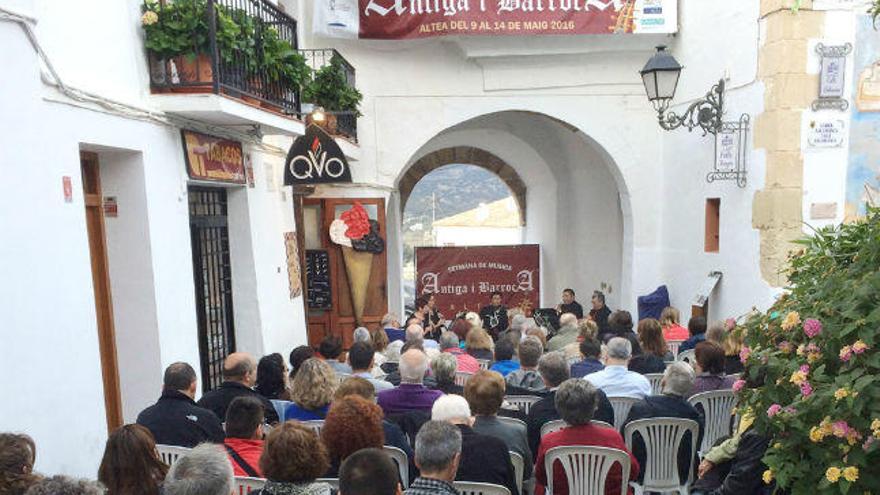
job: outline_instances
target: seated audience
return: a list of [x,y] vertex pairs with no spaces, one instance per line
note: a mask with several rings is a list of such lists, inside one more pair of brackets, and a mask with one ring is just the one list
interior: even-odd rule
[[362,342],[371,342],[372,337],[369,331],[366,327],[361,326],[356,328],[355,328],[352,335],[353,343]]
[[187,453],[181,456],[170,468],[166,476],[163,486],[164,495],[228,495],[233,491],[234,475],[233,470],[222,447],[211,444],[200,444]]
[[330,467],[327,473],[321,477],[332,478],[338,477],[338,469],[341,464],[348,456],[361,449],[368,448],[374,448],[381,449],[384,444],[384,437],[382,424],[383,416],[381,408],[374,403],[356,395],[351,395],[334,400],[328,413],[320,437],[327,449],[330,462]]
[[[327,450],[313,430],[295,421],[288,421],[274,427],[266,439],[263,453],[260,459],[260,467],[267,481],[263,489],[251,493],[251,495],[331,495],[332,490],[329,484],[315,481],[326,472],[330,465]],[[229,495],[228,489],[223,495]]]
[[107,489],[106,495],[160,495],[161,487],[169,468],[159,458],[153,436],[147,428],[136,424],[128,424],[114,430],[109,436],[98,472],[98,479]]
[[465,340],[465,346],[467,354],[477,359],[481,360],[492,361],[494,356],[493,351],[493,341],[487,332],[483,329],[478,329],[468,333]]
[[255,391],[264,397],[270,400],[282,400],[289,401],[290,399],[288,387],[289,383],[288,371],[281,354],[274,353],[261,358],[257,366],[257,373]]
[[[101,495],[105,494],[105,488],[98,482],[82,479],[76,479],[62,475],[57,475],[51,477],[42,479],[34,483],[27,491],[27,495]],[[216,495],[214,494],[205,494],[208,495]]]
[[[429,364],[432,359],[441,354],[439,350],[435,349],[430,350],[433,352],[426,352],[423,346],[424,341],[420,339],[416,340],[409,340],[401,347],[400,352],[401,355],[410,350],[418,350],[425,354],[428,358]],[[396,386],[400,385],[401,382],[399,366],[400,357],[398,355],[396,365],[394,370],[388,373],[384,378],[384,380],[389,382]],[[433,388],[436,384],[433,376],[426,370],[426,375],[423,380],[423,384],[429,388]]]
[[347,457],[339,471],[339,495],[401,495],[401,489],[397,467],[394,461],[381,449],[367,448],[358,451]]
[[432,339],[426,339],[424,336],[424,330],[420,325],[416,324],[412,325],[409,325],[406,330],[406,342],[410,342],[419,343],[430,359],[440,353],[439,343]]
[[291,385],[291,395],[292,403],[285,408],[285,420],[296,420],[303,421],[324,419],[338,383],[336,375],[326,361],[312,358],[305,361],[301,366]]
[[690,319],[688,325],[688,329],[690,337],[681,344],[679,348],[679,353],[696,348],[696,344],[705,340],[705,334],[707,326],[707,323],[705,318],[701,316],[697,316]]
[[763,463],[763,458],[770,443],[770,439],[751,429],[743,434],[737,445],[733,458],[724,466],[718,466],[696,482],[690,494],[697,495],[733,495],[774,493],[774,485],[768,486],[762,481],[762,476],[768,467]]
[[381,323],[382,329],[383,329],[389,343],[397,341],[405,341],[405,331],[400,328],[400,321],[398,316],[393,313],[389,313],[382,317]]
[[6,433],[0,433],[0,493],[10,495],[23,495],[30,487],[42,478],[33,472],[36,453],[35,443],[31,437],[22,434]]
[[499,373],[504,377],[520,368],[520,363],[514,360],[515,347],[510,338],[502,338],[495,344],[494,363],[490,369]]
[[448,331],[441,334],[439,343],[442,352],[451,354],[455,356],[457,361],[457,371],[463,372],[474,373],[480,370],[479,362],[472,356],[464,352],[459,345],[460,343],[458,337],[453,333]]
[[352,373],[351,367],[347,364],[338,360],[343,353],[343,347],[342,340],[338,337],[331,335],[327,335],[321,342],[318,349],[318,358],[323,360],[337,373],[348,375]]
[[[548,434],[541,439],[535,465],[536,495],[547,493],[548,482],[545,458],[548,451],[552,448],[566,446],[593,446],[619,449],[629,454],[631,464],[629,480],[622,480],[622,471],[618,463],[613,466],[607,476],[604,494],[609,495],[620,495],[621,485],[636,479],[640,470],[640,465],[627,448],[620,433],[611,428],[593,425],[591,422],[599,405],[600,393],[593,385],[583,379],[570,379],[561,384],[555,394],[554,401],[560,416],[569,426],[558,431]],[[561,464],[557,463],[552,467],[553,479],[553,493],[548,495],[569,495],[569,490],[565,472]]]
[[541,345],[542,352],[546,350],[547,344],[547,338],[546,340],[547,333],[547,329],[531,326],[526,330],[525,335],[526,338],[531,337],[536,338]]
[[538,363],[543,353],[543,347],[541,343],[538,339],[531,337],[527,337],[524,341],[520,343],[519,352],[520,368],[508,374],[505,378],[507,384],[532,391],[542,391],[545,387],[544,381],[537,370]]
[[[542,378],[549,392],[543,398],[532,404],[527,419],[527,424],[529,440],[529,445],[534,455],[537,453],[540,440],[540,431],[542,426],[549,421],[561,419],[559,413],[556,408],[555,399],[556,390],[562,383],[570,378],[568,364],[561,352],[547,354],[541,357],[538,367]],[[613,409],[605,394],[600,391],[597,401],[599,407],[593,418],[613,424],[614,415]]]
[[449,330],[456,334],[459,337],[460,341],[465,340],[468,334],[472,329],[471,325],[468,321],[463,318],[457,318],[450,326]]
[[[657,418],[679,418],[695,420],[698,424],[700,429],[695,444],[699,446],[702,440],[704,424],[704,416],[685,400],[689,395],[694,383],[694,373],[691,367],[687,363],[679,361],[670,364],[666,369],[661,382],[661,394],[647,397],[633,405],[624,425],[637,420]],[[691,452],[691,434],[686,432],[678,452],[679,479],[682,484],[687,481],[688,467],[692,466],[691,461],[696,458],[697,452]],[[646,457],[644,443],[639,434],[634,436],[633,443],[633,453],[641,465],[645,465]]]
[[695,361],[694,368],[697,375],[690,396],[709,391],[731,389],[736,379],[732,376],[726,376],[724,370],[724,350],[718,345],[713,342],[706,341],[698,343],[695,349]]
[[601,340],[606,344],[613,338],[618,337],[626,339],[630,342],[632,351],[631,352],[632,356],[639,356],[642,352],[637,335],[633,331],[633,322],[631,314],[627,311],[623,310],[618,310],[611,314],[608,321],[609,330]]
[[554,337],[549,340],[547,344],[547,350],[551,352],[563,350],[568,345],[577,341],[579,333],[577,317],[573,314],[569,313],[565,313],[560,316],[559,321],[560,328]]
[[603,370],[587,375],[583,377],[610,397],[625,397],[641,399],[652,394],[652,388],[647,378],[640,374],[626,369],[632,355],[632,348],[629,340],[615,336],[608,342],[606,364]]
[[478,313],[474,312],[469,312],[465,314],[465,321],[469,324],[470,328],[468,331],[484,328],[483,327],[482,319]]
[[567,359],[571,360],[575,359],[579,359],[583,356],[580,350],[580,343],[587,339],[597,340],[598,334],[598,327],[596,323],[588,319],[583,319],[578,322],[578,336],[576,340],[563,348]]
[[429,421],[423,425],[416,436],[415,445],[415,462],[420,471],[420,475],[409,487],[404,493],[408,495],[459,495],[458,490],[453,485],[461,458],[462,444],[462,435],[458,428],[446,422],[440,421]]
[[314,357],[314,351],[311,347],[303,345],[296,348],[291,352],[289,357],[290,367],[289,381],[292,381],[302,363],[311,358]]
[[528,445],[526,424],[517,425],[499,420],[497,414],[503,402],[506,388],[503,377],[495,371],[480,371],[469,379],[465,387],[464,395],[475,418],[472,428],[475,432],[499,438],[505,442],[509,451],[518,453],[524,459],[524,480],[530,479],[533,464],[531,451]]
[[452,394],[463,395],[463,387],[455,383],[456,370],[458,365],[457,360],[454,355],[447,353],[442,353],[434,358],[431,362],[432,375],[436,384],[430,388],[441,391],[446,394]]
[[428,367],[428,359],[425,353],[417,349],[410,349],[401,355],[399,369],[401,380],[401,384],[393,389],[382,391],[377,394],[377,402],[386,415],[415,411],[430,411],[435,400],[444,393],[440,391],[427,389],[423,384],[424,377]]
[[471,428],[474,421],[467,401],[463,397],[455,395],[448,395],[440,398],[433,405],[431,419],[435,421],[446,421],[457,426],[462,436],[461,458],[455,480],[490,483],[507,487],[513,495],[519,495],[513,469],[507,446],[504,441],[492,436],[477,433]]
[[724,321],[714,321],[707,325],[707,329],[705,335],[705,341],[712,342],[719,346],[723,345],[726,332]]
[[689,338],[688,329],[680,325],[680,313],[678,309],[670,306],[663,309],[659,320],[663,330],[663,336],[665,341],[681,342]]
[[642,351],[641,355],[635,356],[631,359],[628,365],[628,370],[643,374],[662,373],[666,368],[666,362],[674,360],[674,356],[668,352],[667,347],[662,335],[662,329],[658,321],[651,318],[640,320],[638,327],[638,337]]
[[384,380],[376,379],[372,373],[375,361],[375,353],[371,343],[367,342],[355,342],[349,350],[349,362],[353,371],[352,376],[360,377],[366,379],[371,382],[377,391],[392,389],[394,385]]
[[138,415],[136,423],[149,429],[157,443],[191,448],[203,442],[223,443],[224,433],[219,419],[212,411],[198,406],[194,401],[197,384],[196,373],[188,363],[178,362],[169,365],[164,374],[162,395],[154,405],[147,408]]
[[[223,375],[224,380],[219,388],[204,394],[198,402],[198,406],[211,410],[223,422],[229,405],[236,397],[245,396],[255,397],[263,403],[267,422],[273,424],[279,421],[277,413],[269,400],[253,390],[256,380],[256,360],[250,355],[246,353],[232,353],[224,360]],[[157,442],[162,443],[157,436]]]
[[730,375],[742,373],[745,368],[740,358],[740,352],[743,346],[744,338],[744,331],[738,330],[734,327],[729,329],[726,335],[723,346],[725,354],[725,362],[724,369],[725,373]]
[[388,348],[389,342],[386,333],[381,329],[375,329],[371,335],[371,342],[374,352],[374,364],[372,372],[374,378],[382,378],[386,373],[381,367],[388,362],[385,352]]
[[262,473],[259,468],[259,460],[263,450],[263,429],[264,415],[262,407],[259,401],[251,397],[239,397],[232,401],[227,412],[225,425],[226,437],[224,444],[236,476],[262,477]]
[[[352,395],[361,397],[374,404],[376,397],[375,390],[372,384],[363,378],[355,377],[349,377],[343,381],[337,389],[334,397],[334,401],[338,400],[344,397]],[[382,425],[386,445],[398,448],[405,452],[410,460],[413,473],[415,467],[412,463],[413,455],[412,447],[401,428],[396,424],[383,418]]]
[[599,359],[601,354],[601,344],[594,337],[586,337],[580,342],[579,347],[583,360],[572,364],[570,368],[570,372],[571,378],[582,378],[587,375],[604,369],[604,366]]

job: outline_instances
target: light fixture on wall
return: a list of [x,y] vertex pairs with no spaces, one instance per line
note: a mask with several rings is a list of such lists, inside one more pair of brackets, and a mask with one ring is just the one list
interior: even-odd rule
[[311,121],[319,126],[323,126],[326,122],[326,114],[324,108],[319,106],[314,108],[310,115]]
[[676,59],[666,51],[666,46],[658,46],[656,52],[640,72],[648,98],[658,113],[659,123],[662,128],[669,131],[684,127],[691,131],[698,127],[703,130],[703,135],[710,133],[714,135],[721,130],[722,124],[724,80],[722,79],[710,89],[705,98],[695,102],[680,116],[673,112],[667,112],[669,106],[675,95],[682,68]]

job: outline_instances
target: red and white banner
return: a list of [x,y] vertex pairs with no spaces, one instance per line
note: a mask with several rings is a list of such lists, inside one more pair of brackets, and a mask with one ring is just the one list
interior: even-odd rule
[[519,245],[515,246],[465,247],[415,247],[416,269],[416,294],[433,293],[436,299],[437,307],[447,318],[461,311],[478,311],[482,307],[489,304],[493,292],[500,292],[504,304],[510,308],[519,305],[525,299],[531,302],[533,308],[537,308],[540,300],[540,249],[538,245]]
[[519,35],[669,33],[677,32],[677,0],[315,0],[314,30],[318,34],[329,36],[368,39],[407,39],[451,35]]

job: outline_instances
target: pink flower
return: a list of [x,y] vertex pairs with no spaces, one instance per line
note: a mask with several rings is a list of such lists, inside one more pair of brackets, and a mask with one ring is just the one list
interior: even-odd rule
[[792,345],[791,343],[787,341],[783,341],[778,344],[778,349],[782,352],[786,354],[789,354],[792,350]]
[[820,350],[819,346],[814,343],[809,343],[811,344],[807,345],[806,350],[809,353],[816,353],[820,352]]
[[855,354],[862,354],[869,347],[862,340],[858,340],[852,345],[852,349]]
[[840,350],[839,357],[843,362],[848,362],[851,358],[853,354],[853,349],[849,346],[845,346]]
[[728,318],[725,322],[726,329],[729,331],[734,329],[736,326],[736,319],[732,318]]
[[749,358],[751,353],[751,350],[749,346],[743,346],[739,354],[740,360],[743,364],[745,364]]
[[832,424],[832,431],[833,435],[839,438],[843,438],[846,437],[850,429],[850,428],[846,421],[840,420],[842,421],[837,421]]
[[768,409],[766,413],[768,417],[772,417],[771,418],[777,414],[782,410],[782,406],[778,404],[772,404]]
[[805,364],[800,366],[799,370],[805,374],[808,374],[810,371],[810,366]]
[[813,319],[808,319],[804,322],[803,327],[804,333],[810,338],[812,338],[822,333],[822,324],[819,320]]
[[734,392],[739,392],[744,387],[746,382],[742,379],[738,379],[733,383],[732,388]]
[[809,397],[813,392],[811,385],[808,381],[804,381],[800,386],[800,388],[801,392],[804,397]]

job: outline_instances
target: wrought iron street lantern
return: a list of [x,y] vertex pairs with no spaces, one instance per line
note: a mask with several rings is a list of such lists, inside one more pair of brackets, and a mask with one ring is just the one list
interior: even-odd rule
[[657,51],[640,72],[647,95],[658,114],[659,124],[665,130],[674,130],[680,127],[686,127],[690,132],[699,126],[703,131],[703,136],[708,133],[715,134],[722,128],[724,80],[722,79],[709,91],[704,99],[695,102],[680,116],[673,112],[666,112],[675,94],[682,69],[677,60],[667,51],[665,46],[658,46]]

